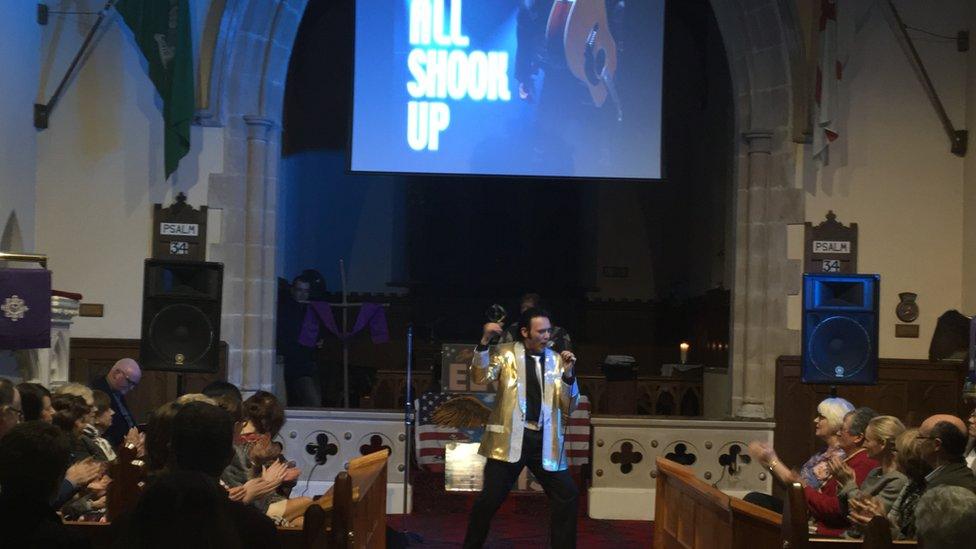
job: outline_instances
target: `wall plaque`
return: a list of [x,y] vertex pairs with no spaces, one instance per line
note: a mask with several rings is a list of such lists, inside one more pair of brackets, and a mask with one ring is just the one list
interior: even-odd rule
[[825,221],[815,226],[810,222],[805,223],[804,273],[836,273],[853,274],[857,273],[857,240],[858,228],[856,222],[846,226],[836,220],[836,215],[832,210],[827,212]]
[[158,203],[154,205],[153,222],[153,240],[152,259],[205,261],[206,257],[206,239],[207,205],[196,209],[186,203],[186,196],[182,192],[177,195],[176,200],[170,207],[164,208]]

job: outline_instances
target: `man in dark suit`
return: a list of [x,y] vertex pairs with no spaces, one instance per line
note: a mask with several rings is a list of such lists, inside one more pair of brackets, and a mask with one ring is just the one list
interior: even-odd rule
[[103,436],[115,449],[128,434],[136,438],[138,433],[132,430],[136,428],[137,422],[127,406],[125,400],[125,395],[137,386],[141,380],[142,372],[137,362],[130,358],[123,358],[115,363],[106,376],[95,380],[91,384],[91,388],[100,390],[110,395],[111,407],[114,412],[111,425],[105,432]]
[[967,439],[965,424],[955,415],[939,414],[927,418],[919,428],[919,439],[924,439],[922,450],[924,459],[933,467],[933,471],[926,476],[927,490],[939,486],[957,486],[976,491],[976,477],[966,465],[964,455]]

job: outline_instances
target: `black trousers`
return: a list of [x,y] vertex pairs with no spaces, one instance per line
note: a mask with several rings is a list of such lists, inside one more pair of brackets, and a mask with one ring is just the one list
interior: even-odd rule
[[465,548],[474,549],[483,547],[488,534],[491,519],[504,501],[524,467],[528,467],[543,487],[550,504],[550,533],[551,547],[559,549],[576,547],[576,526],[579,492],[568,470],[552,472],[544,469],[541,462],[542,450],[542,433],[525,429],[520,462],[512,463],[488,458],[484,470],[483,489],[472,508],[464,543]]

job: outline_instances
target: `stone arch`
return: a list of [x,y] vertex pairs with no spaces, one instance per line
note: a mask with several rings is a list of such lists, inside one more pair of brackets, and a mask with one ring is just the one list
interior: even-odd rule
[[221,336],[228,344],[228,378],[246,391],[273,390],[273,367],[275,360],[274,324],[276,291],[275,262],[275,221],[282,107],[285,77],[292,48],[307,0],[214,0],[212,23],[205,29],[201,64],[209,65],[203,108],[197,115],[199,124],[223,127],[224,172],[209,175],[208,206],[221,210],[220,241],[208,248],[210,260],[224,262],[224,288],[222,309]]
[[732,412],[738,416],[760,418],[773,417],[775,361],[780,354],[796,354],[799,347],[798,332],[787,329],[786,306],[787,294],[795,291],[801,268],[800,262],[787,260],[787,224],[804,222],[803,190],[796,187],[793,168],[795,148],[792,125],[795,90],[802,89],[803,52],[794,0],[710,0],[723,38],[733,82],[736,129],[735,173],[734,218],[735,250],[731,340]]
[[[798,334],[786,328],[786,297],[800,274],[800,262],[786,260],[786,225],[804,222],[803,191],[796,188],[792,166],[794,151],[791,125],[794,89],[802,79],[803,54],[794,0],[710,0],[726,49],[733,82],[736,127],[734,215],[735,252],[732,315],[732,410],[737,416],[772,417],[774,358],[798,350]],[[208,204],[222,210],[221,242],[210,246],[210,258],[225,263],[222,336],[229,344],[229,378],[246,390],[271,389],[274,359],[275,251],[275,218],[282,104],[288,61],[307,0],[213,0],[220,15],[205,33],[208,47],[201,59],[210,65],[204,107],[198,114],[200,124],[224,127],[225,171],[210,176]]]

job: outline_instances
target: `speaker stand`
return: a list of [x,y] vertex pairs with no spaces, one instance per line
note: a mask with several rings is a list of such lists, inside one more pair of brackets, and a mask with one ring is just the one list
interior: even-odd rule
[[407,545],[423,543],[423,538],[418,534],[408,530],[408,504],[410,481],[411,451],[415,413],[413,402],[412,379],[413,327],[411,324],[407,329],[407,350],[405,400],[404,409],[405,430],[406,438],[404,448],[405,453],[404,462],[403,518],[401,524],[400,541]]

